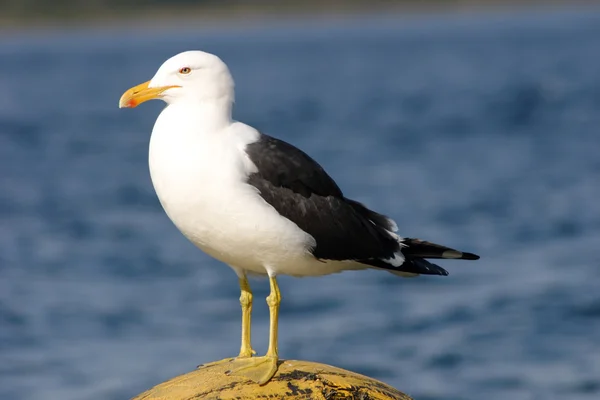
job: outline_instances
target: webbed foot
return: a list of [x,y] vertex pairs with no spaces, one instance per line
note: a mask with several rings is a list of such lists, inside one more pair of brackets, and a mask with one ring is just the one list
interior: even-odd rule
[[230,375],[245,377],[261,385],[266,384],[276,373],[278,366],[278,357],[262,356],[263,357],[237,358],[232,361],[232,368],[230,371]]

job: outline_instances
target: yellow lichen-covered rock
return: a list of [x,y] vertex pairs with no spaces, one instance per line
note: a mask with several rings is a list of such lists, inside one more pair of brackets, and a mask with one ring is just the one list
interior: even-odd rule
[[277,373],[266,385],[261,386],[243,377],[233,375],[229,373],[235,366],[235,359],[227,359],[204,365],[193,371],[164,382],[137,396],[132,400],[152,400],[217,399],[221,400],[276,399],[355,400],[411,400],[411,398],[392,387],[371,378],[339,368],[307,361],[281,360]]

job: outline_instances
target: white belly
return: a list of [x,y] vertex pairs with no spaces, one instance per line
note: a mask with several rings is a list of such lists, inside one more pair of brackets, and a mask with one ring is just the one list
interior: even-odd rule
[[[325,263],[314,258],[309,252],[315,243],[313,238],[288,219],[282,217],[262,199],[255,188],[245,183],[248,169],[241,158],[243,146],[232,145],[231,140],[240,140],[239,135],[229,137],[225,134],[206,137],[161,129],[159,119],[151,137],[149,160],[151,178],[159,199],[168,216],[182,233],[199,248],[215,258],[232,266],[256,273],[285,274],[299,276],[326,274],[352,268],[348,263],[332,262]],[[253,140],[250,134],[249,141]]]

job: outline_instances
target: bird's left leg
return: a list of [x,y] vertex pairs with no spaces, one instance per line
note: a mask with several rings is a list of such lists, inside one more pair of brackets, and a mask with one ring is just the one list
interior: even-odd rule
[[242,311],[242,332],[240,352],[238,358],[244,358],[251,357],[256,353],[252,350],[251,343],[251,324],[252,302],[253,297],[251,289],[245,274],[239,277],[239,282],[241,291],[240,300]]
[[278,319],[279,307],[281,300],[281,294],[275,276],[269,276],[271,292],[266,300],[270,311],[270,325],[269,346],[266,355],[261,357],[254,357],[246,359],[236,360],[235,365],[231,372],[233,375],[244,376],[262,385],[266,384],[274,375],[277,371],[279,358],[278,355]]

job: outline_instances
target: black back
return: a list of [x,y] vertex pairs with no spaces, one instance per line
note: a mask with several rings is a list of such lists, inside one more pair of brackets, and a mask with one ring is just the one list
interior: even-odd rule
[[267,135],[261,135],[260,140],[247,146],[246,152],[259,171],[249,176],[248,182],[259,190],[261,197],[282,215],[296,224],[316,240],[316,245],[312,252],[316,258],[330,260],[354,260],[371,264],[372,259],[385,259],[393,257],[400,249],[399,243],[386,231],[392,229],[392,225],[386,217],[370,210],[358,202],[345,198],[339,187],[317,162],[300,150],[290,144]]

